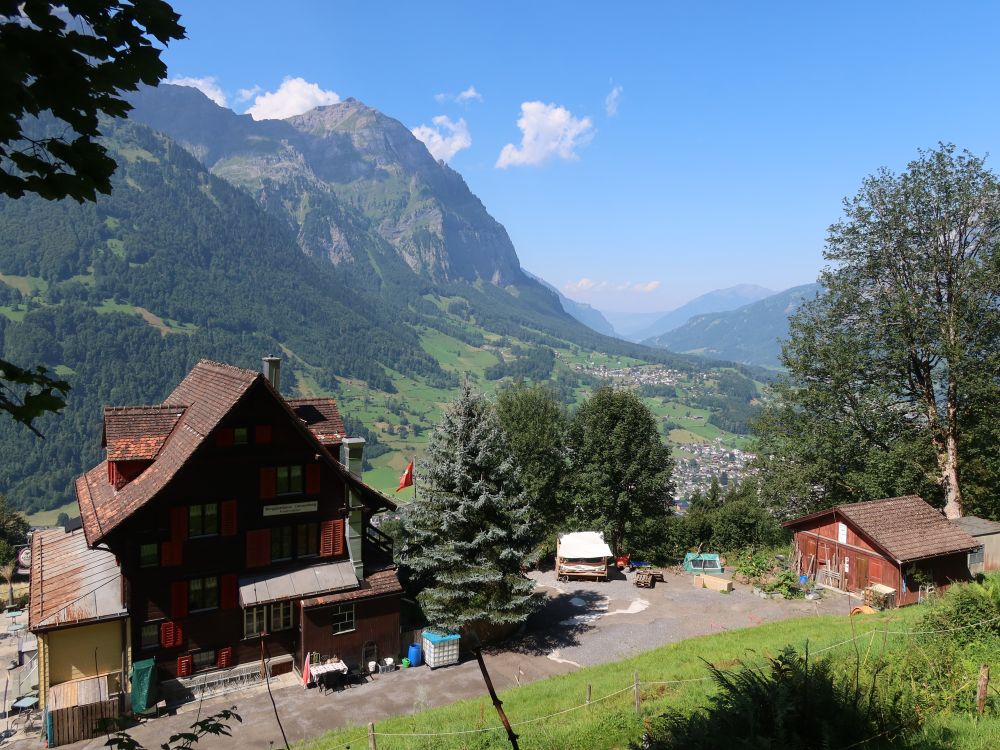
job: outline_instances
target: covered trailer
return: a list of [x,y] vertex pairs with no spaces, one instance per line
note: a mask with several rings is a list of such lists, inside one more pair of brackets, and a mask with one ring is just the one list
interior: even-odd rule
[[576,532],[561,535],[557,537],[556,574],[558,579],[564,581],[570,578],[594,578],[607,581],[608,575],[608,561],[614,557],[600,532]]

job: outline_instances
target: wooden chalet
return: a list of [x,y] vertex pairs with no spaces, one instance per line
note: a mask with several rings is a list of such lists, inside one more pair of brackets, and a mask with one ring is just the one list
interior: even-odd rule
[[76,480],[76,493],[88,547],[110,550],[120,565],[132,661],[154,659],[160,679],[184,678],[208,672],[267,660],[273,673],[302,668],[307,653],[339,657],[353,666],[398,653],[400,636],[399,613],[401,590],[392,562],[391,544],[370,522],[376,513],[396,506],[361,480],[364,440],[347,437],[334,399],[284,399],[279,392],[279,361],[265,358],[267,374],[205,360],[197,364],[161,405],[105,408],[104,416],[106,459]]
[[917,602],[922,594],[921,587],[944,588],[953,581],[968,580],[967,554],[980,547],[980,543],[916,495],[835,506],[782,524],[794,532],[795,559],[798,572],[819,583],[847,591],[860,592],[872,586],[881,586],[880,591],[892,590],[897,607]]

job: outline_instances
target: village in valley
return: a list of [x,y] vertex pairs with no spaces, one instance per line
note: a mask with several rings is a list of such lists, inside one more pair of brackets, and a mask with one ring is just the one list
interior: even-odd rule
[[[913,47],[877,37],[898,27],[899,16],[885,9],[785,12],[774,9],[616,9],[595,19],[575,8],[541,6],[517,29],[505,8],[293,3],[284,15],[177,0],[14,2],[0,17],[0,485],[1,658],[7,660],[0,747],[90,750],[521,748],[866,750],[1000,747],[1000,178],[985,154],[993,136],[968,124],[994,121],[996,9],[976,8],[957,34],[947,13],[907,12]],[[902,94],[925,76],[962,73],[976,93],[935,120]],[[411,32],[432,19],[446,43],[431,45]],[[805,144],[797,121],[809,111],[823,111]]]

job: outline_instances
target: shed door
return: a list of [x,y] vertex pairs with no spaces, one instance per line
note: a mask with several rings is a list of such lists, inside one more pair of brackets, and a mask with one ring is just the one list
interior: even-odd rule
[[855,566],[855,588],[862,589],[869,585],[868,578],[868,557],[863,555],[857,555],[854,560]]

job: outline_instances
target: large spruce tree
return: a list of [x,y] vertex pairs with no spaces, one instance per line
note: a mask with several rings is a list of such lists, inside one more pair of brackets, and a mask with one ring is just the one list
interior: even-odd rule
[[403,560],[422,589],[417,597],[431,625],[452,632],[469,623],[480,621],[498,625],[523,622],[536,607],[533,582],[522,575],[521,568],[532,548],[532,515],[526,493],[522,489],[508,442],[492,404],[466,384],[430,437],[426,462],[418,468],[416,500],[405,509],[406,546]]

